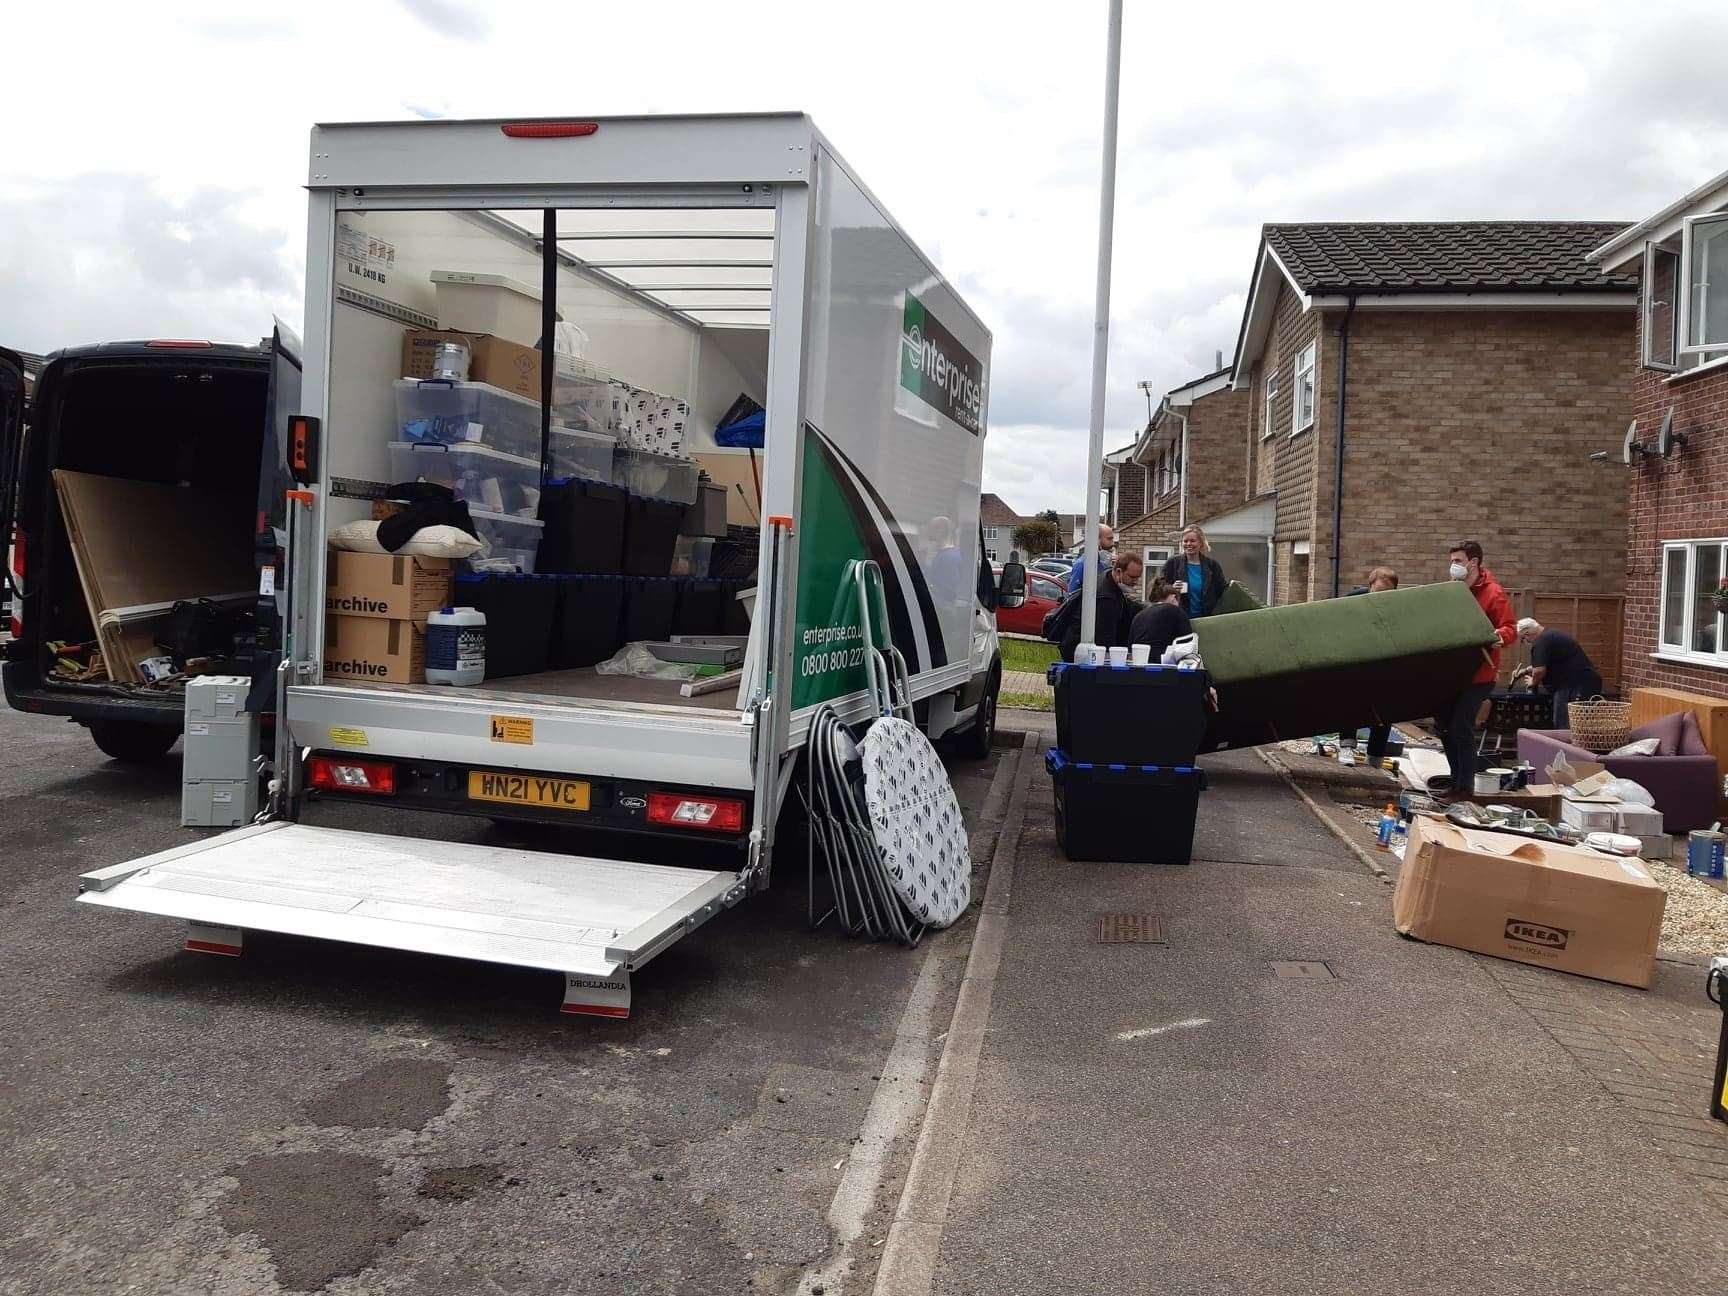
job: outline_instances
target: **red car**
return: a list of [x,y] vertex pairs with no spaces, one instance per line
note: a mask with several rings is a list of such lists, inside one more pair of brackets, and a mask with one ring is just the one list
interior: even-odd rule
[[996,615],[998,631],[1040,636],[1045,616],[1060,604],[1066,593],[1059,582],[1049,576],[1029,570],[1027,574],[1027,596],[1023,605],[1016,608],[998,608]]

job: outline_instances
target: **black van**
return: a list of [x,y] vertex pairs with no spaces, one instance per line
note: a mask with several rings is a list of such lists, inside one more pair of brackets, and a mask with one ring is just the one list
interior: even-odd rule
[[[184,723],[180,693],[108,680],[82,683],[55,672],[54,643],[90,644],[97,638],[58,501],[53,473],[57,469],[156,483],[184,485],[257,499],[259,505],[251,539],[258,567],[277,563],[285,466],[282,456],[283,425],[299,403],[300,367],[298,340],[280,326],[271,337],[252,347],[193,341],[113,342],[63,350],[47,357],[33,394],[28,430],[23,425],[20,372],[16,356],[0,352],[0,536],[12,535],[12,638],[4,645],[3,686],[8,704],[23,712],[63,716],[87,727],[100,750],[120,761],[136,762],[157,759],[171,748]],[[242,610],[249,641],[234,647],[235,670],[254,678],[253,700],[259,711],[274,710],[275,602],[272,596]]]

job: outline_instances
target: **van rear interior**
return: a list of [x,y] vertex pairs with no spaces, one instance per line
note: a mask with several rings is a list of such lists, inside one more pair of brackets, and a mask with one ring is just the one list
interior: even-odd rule
[[[334,267],[323,527],[329,546],[323,684],[388,690],[732,713],[739,705],[758,549],[774,236],[772,207],[620,209],[604,205],[556,212],[555,326],[544,341],[543,211],[371,211],[340,214]],[[403,509],[415,482],[448,486],[467,509],[484,550],[451,561],[447,605],[476,607],[487,615],[487,679],[477,687],[425,681],[426,618],[386,631],[369,602],[344,596],[355,531]],[[663,651],[716,660],[655,666],[629,674],[597,670],[629,644],[677,639],[713,639],[704,652]],[[543,407],[540,367],[550,350],[553,370],[550,407]]]
[[[41,592],[32,602],[27,641],[38,646],[41,679],[47,687],[96,694],[178,698],[179,682],[159,686],[127,681],[122,671],[97,671],[88,683],[72,667],[79,657],[60,658],[53,645],[92,645],[98,640],[90,603],[74,557],[69,522],[54,484],[57,474],[86,474],[95,479],[176,488],[215,506],[197,523],[210,552],[178,554],[155,524],[131,529],[136,519],[118,515],[96,519],[105,528],[94,556],[104,569],[97,574],[124,587],[124,569],[139,553],[166,564],[208,565],[243,573],[252,567],[253,531],[269,372],[260,357],[244,355],[234,348],[145,351],[135,347],[71,360],[59,375],[25,453],[47,459],[26,468],[27,479],[45,487],[24,505],[23,530],[33,541],[28,551],[26,589]],[[141,623],[138,642],[148,646],[159,618]],[[248,595],[249,577],[236,590],[207,591],[213,595]],[[122,485],[119,495],[136,494]]]

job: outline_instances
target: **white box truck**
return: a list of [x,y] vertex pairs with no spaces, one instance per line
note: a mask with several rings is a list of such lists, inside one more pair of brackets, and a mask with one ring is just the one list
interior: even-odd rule
[[[627,1014],[630,973],[696,926],[768,883],[776,830],[812,713],[830,702],[851,722],[873,712],[851,564],[874,561],[885,584],[887,630],[908,665],[910,698],[927,733],[988,750],[1000,677],[991,571],[981,558],[978,523],[991,333],[802,114],[320,125],[312,131],[304,363],[297,411],[271,410],[265,462],[270,526],[283,557],[263,560],[261,589],[283,618],[276,759],[270,804],[253,826],[83,876],[81,902],[189,920],[191,949],[238,954],[247,928],[540,968],[565,974],[567,1012]],[[755,553],[750,576],[725,593],[754,603],[744,664],[733,685],[705,691],[556,664],[471,686],[338,679],[324,652],[343,617],[327,608],[328,537],[362,521],[416,443],[480,454],[496,472],[467,495],[490,551],[531,571],[546,530],[541,502],[572,451],[615,437],[618,462],[635,453],[629,420],[601,408],[647,393],[680,410],[682,452],[725,491],[733,553]],[[717,867],[697,868],[349,831],[302,821],[309,801],[344,800],[565,824],[728,847]],[[404,376],[405,338],[438,329],[439,284],[507,288],[517,333],[525,294],[541,309],[538,351],[512,339],[467,339],[488,367],[465,382]],[[561,621],[580,630],[589,607],[581,583],[541,572],[518,576],[524,596],[561,581]],[[755,441],[720,425],[752,404],[765,414]],[[488,634],[518,634],[508,614]]]

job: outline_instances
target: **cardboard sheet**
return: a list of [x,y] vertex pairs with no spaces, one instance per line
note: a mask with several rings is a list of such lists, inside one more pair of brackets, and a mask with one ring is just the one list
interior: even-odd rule
[[256,586],[252,547],[254,499],[251,492],[229,495],[178,486],[108,477],[57,469],[52,476],[92,624],[96,627],[111,677],[120,682],[142,683],[136,662],[155,653],[152,618],[133,611],[155,604],[244,593]]

